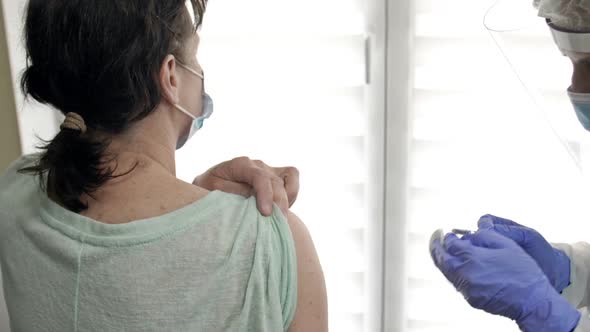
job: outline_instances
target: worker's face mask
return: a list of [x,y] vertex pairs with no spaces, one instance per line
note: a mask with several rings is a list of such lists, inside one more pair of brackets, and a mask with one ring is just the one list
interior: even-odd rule
[[[574,73],[572,79],[572,85],[576,84],[578,91],[582,91],[586,92],[588,89],[586,83],[588,71],[586,63],[590,54],[590,34],[576,31],[583,31],[582,26],[571,25],[571,20],[566,20],[565,17],[557,17],[555,12],[545,15],[539,15],[545,17],[552,17],[551,19],[547,18],[546,21],[552,34],[554,41],[563,55],[569,57],[574,65]],[[568,90],[568,94],[579,121],[583,125],[586,130],[590,131],[590,93],[581,93],[573,92]],[[581,20],[578,24],[582,24]]]
[[176,149],[181,149],[186,143],[186,142],[192,138],[196,132],[202,128],[204,123],[205,119],[209,118],[213,112],[213,103],[212,99],[204,90],[204,75],[185,65],[177,62],[177,64],[202,80],[203,80],[203,85],[202,91],[198,91],[202,96],[202,111],[201,116],[198,117],[192,114],[183,107],[177,104],[174,104],[174,107],[178,110],[184,113],[193,119],[189,133],[178,141],[177,144]]
[[590,93],[576,93],[568,91],[568,94],[574,108],[579,121],[583,125],[586,130],[590,131]]

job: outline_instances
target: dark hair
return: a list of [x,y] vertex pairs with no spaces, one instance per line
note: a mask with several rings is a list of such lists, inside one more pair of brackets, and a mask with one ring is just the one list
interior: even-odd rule
[[43,187],[47,175],[47,194],[63,206],[75,212],[81,212],[89,207],[79,199],[83,193],[90,195],[108,180],[116,177],[113,169],[105,167],[107,160],[105,154],[110,142],[108,137],[121,133],[134,123],[150,115],[161,101],[161,95],[158,77],[162,63],[167,55],[172,54],[183,60],[184,44],[201,24],[207,0],[190,0],[194,10],[194,25],[183,0],[30,0],[27,7],[24,33],[27,55],[27,67],[21,79],[21,87],[26,96],[30,96],[41,103],[51,105],[63,113],[74,112],[82,116],[88,128],[87,133],[64,128],[50,141],[39,147],[43,152],[34,165],[21,169],[21,173],[39,175]]

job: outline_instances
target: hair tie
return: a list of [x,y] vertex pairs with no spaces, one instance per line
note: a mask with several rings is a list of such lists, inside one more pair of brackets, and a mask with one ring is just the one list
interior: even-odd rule
[[83,134],[87,132],[87,127],[84,120],[80,115],[76,113],[71,112],[66,114],[66,117],[63,123],[61,124],[60,129],[69,129],[77,131],[80,131],[82,135]]

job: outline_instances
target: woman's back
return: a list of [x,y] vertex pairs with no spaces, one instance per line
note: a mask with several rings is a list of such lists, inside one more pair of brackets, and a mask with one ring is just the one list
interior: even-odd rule
[[100,326],[102,330],[153,331],[211,331],[234,330],[271,331],[287,330],[295,314],[297,298],[296,261],[294,245],[287,222],[277,208],[271,217],[263,217],[257,210],[255,200],[215,191],[188,205],[158,217],[114,225],[99,222],[69,211],[54,203],[39,189],[38,178],[15,172],[28,160],[24,158],[13,165],[0,180],[0,254],[5,292],[13,330],[85,331]]
[[[207,196],[209,191],[178,179],[152,160],[143,160],[137,165],[132,173],[124,176],[109,180],[90,195],[82,195],[83,199],[89,207],[79,214],[106,224],[122,224],[127,222],[155,217],[183,208]],[[118,165],[123,169],[127,167]]]
[[[325,331],[327,327],[327,305],[324,279],[311,236],[301,221],[289,211],[286,219],[278,208],[270,218],[260,216],[254,199],[203,190],[176,179],[176,151],[185,145],[213,114],[213,101],[206,91],[204,72],[198,59],[199,35],[207,0],[168,0],[64,1],[28,0],[24,33],[28,64],[21,81],[25,95],[59,110],[66,117],[54,138],[42,146],[40,155],[19,160],[0,180],[0,256],[6,300],[14,330],[80,331],[84,330],[255,331]],[[276,176],[265,186],[274,194],[274,187],[284,181]]]

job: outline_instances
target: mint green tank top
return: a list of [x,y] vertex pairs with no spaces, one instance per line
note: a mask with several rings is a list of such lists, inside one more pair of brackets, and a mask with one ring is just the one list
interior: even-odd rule
[[297,300],[296,259],[293,238],[285,218],[276,205],[271,217],[264,217],[258,212],[255,199],[214,191],[198,201],[165,215],[118,225],[104,224],[69,211],[54,203],[40,190],[37,177],[17,173],[18,169],[31,163],[33,156],[25,156],[13,163],[0,179],[0,260],[4,291],[12,331],[273,331],[287,331],[293,319]]

